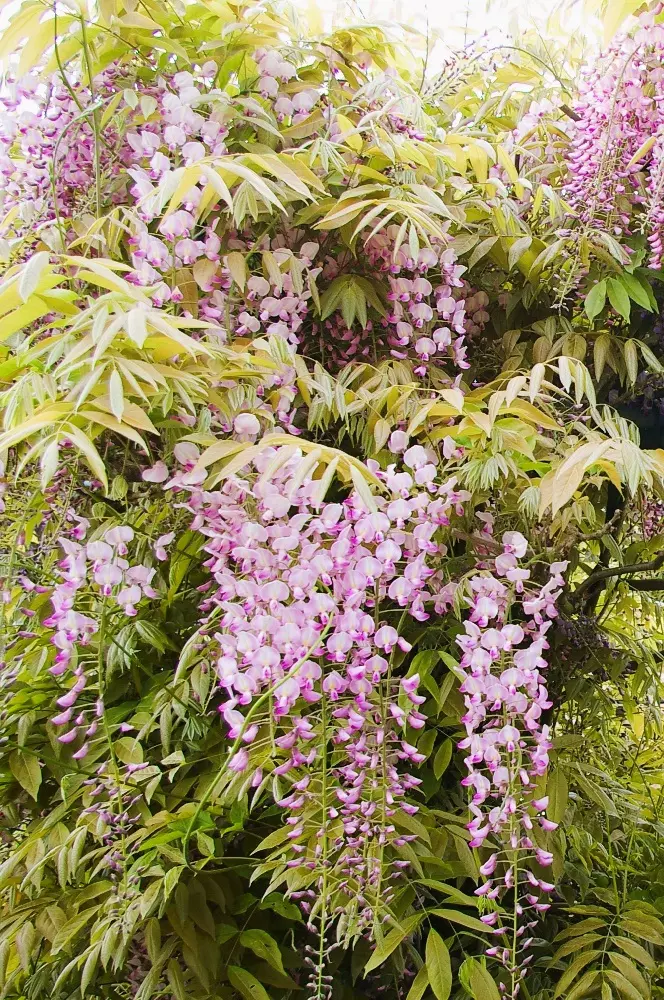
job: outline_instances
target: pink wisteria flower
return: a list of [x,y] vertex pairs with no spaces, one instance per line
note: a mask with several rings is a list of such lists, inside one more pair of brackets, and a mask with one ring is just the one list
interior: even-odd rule
[[[399,624],[403,615],[425,622],[434,610],[434,596],[445,585],[443,536],[453,517],[461,514],[469,494],[440,474],[431,451],[416,444],[405,452],[403,466],[392,465],[383,473],[374,462],[371,470],[386,488],[370,506],[355,492],[342,502],[320,502],[316,479],[298,474],[302,456],[265,447],[244,479],[230,477],[219,490],[209,492],[193,484],[187,486],[194,528],[205,536],[206,565],[215,584],[205,590],[202,608],[210,617],[206,653],[215,668],[222,700],[219,708],[232,742],[228,772],[243,787],[259,789],[278,778],[288,832],[283,864],[288,868],[309,867],[334,879],[340,898],[361,898],[359,922],[368,928],[393,898],[379,893],[388,847],[393,858],[414,836],[396,822],[400,812],[411,816],[419,809],[408,793],[421,783],[410,770],[426,758],[406,736],[407,726],[417,732],[425,723],[417,673],[401,678],[396,665],[412,648]],[[320,777],[328,747],[333,759],[322,814]],[[306,892],[299,901],[307,914],[316,903]],[[322,853],[307,846],[312,835],[320,841]]]
[[[52,613],[43,622],[46,627],[53,630],[52,643],[57,652],[49,673],[61,678],[71,670],[73,684],[57,700],[57,706],[64,710],[51,717],[52,724],[59,728],[74,722],[73,727],[57,737],[60,743],[69,744],[82,735],[85,741],[73,754],[74,759],[81,760],[89,753],[89,739],[95,735],[104,708],[101,700],[96,703],[92,720],[88,707],[73,719],[74,708],[88,685],[88,673],[79,654],[99,632],[98,617],[76,611],[75,606],[84,592],[98,599],[107,600],[120,607],[126,616],[133,617],[137,614],[137,605],[145,598],[151,599],[158,596],[152,585],[155,569],[140,563],[132,565],[126,558],[135,533],[130,525],[118,525],[107,530],[101,539],[85,542],[89,524],[69,511],[69,519],[75,526],[58,540],[65,554],[58,566],[59,579],[51,593]],[[165,548],[175,535],[165,535],[158,540],[157,547],[166,556]],[[89,607],[89,598],[83,605]]]
[[465,751],[468,774],[461,783],[470,790],[470,848],[482,848],[491,844],[492,853],[479,870],[488,880],[475,891],[480,896],[497,901],[508,891],[512,893],[512,908],[518,923],[517,939],[495,910],[482,918],[496,936],[505,935],[505,944],[489,948],[486,954],[501,959],[510,977],[512,998],[517,996],[530,959],[523,935],[535,926],[537,916],[550,908],[547,896],[555,886],[533,872],[532,865],[549,866],[554,858],[538,839],[555,830],[557,825],[545,816],[549,798],[534,795],[548,768],[549,726],[541,724],[542,715],[551,705],[542,671],[546,670],[547,633],[557,612],[556,601],[562,590],[567,562],[554,563],[549,568],[549,579],[541,586],[523,593],[531,571],[517,568],[517,560],[527,556],[528,541],[519,532],[506,532],[502,537],[503,552],[495,557],[493,567],[471,580],[472,597],[468,598],[469,616],[457,641],[463,653],[460,668],[466,712],[462,720],[467,734],[458,747]]

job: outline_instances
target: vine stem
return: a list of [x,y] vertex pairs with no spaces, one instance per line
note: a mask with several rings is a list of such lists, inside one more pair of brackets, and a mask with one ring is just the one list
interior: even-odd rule
[[328,856],[329,844],[327,827],[328,825],[327,786],[328,750],[327,717],[327,698],[323,688],[321,703],[322,749],[321,805],[322,809],[322,863],[323,869],[321,891],[321,912],[319,920],[319,942],[316,987],[316,1000],[323,1000],[323,976],[325,953],[325,942],[327,922],[328,864]]
[[[517,956],[519,921],[518,916],[519,894],[519,878],[520,874],[519,865],[519,850],[514,848],[512,856],[514,887],[512,930],[512,968],[511,972],[512,984],[512,997],[516,999],[517,973]],[[516,832],[514,820],[512,819],[510,835],[512,842],[516,836]],[[521,764],[521,755],[519,752],[519,766],[515,770],[515,775],[518,775]]]
[[90,92],[93,104],[93,117],[92,121],[94,137],[94,158],[96,214],[98,219],[101,215],[101,172],[100,149],[100,131],[99,108],[95,106],[95,96],[89,45],[85,19],[81,13],[80,23],[81,21],[82,42]]

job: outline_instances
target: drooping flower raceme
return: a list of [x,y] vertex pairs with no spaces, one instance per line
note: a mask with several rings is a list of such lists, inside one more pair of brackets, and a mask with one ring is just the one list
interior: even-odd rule
[[[96,735],[104,703],[99,699],[82,711],[76,704],[89,683],[83,658],[78,653],[100,629],[98,617],[83,613],[76,608],[78,594],[84,590],[96,600],[107,599],[120,608],[125,615],[132,617],[137,614],[136,605],[144,598],[155,598],[157,594],[152,585],[155,569],[143,564],[131,565],[127,558],[129,544],[134,538],[134,530],[126,524],[108,529],[100,540],[84,541],[90,524],[79,517],[74,528],[58,540],[65,554],[58,567],[60,578],[51,595],[52,614],[44,621],[45,627],[55,630],[51,641],[58,651],[49,672],[57,678],[71,671],[74,683],[57,699],[58,712],[51,720],[56,726],[65,730],[58,737],[59,743],[70,744],[82,737],[83,741],[73,754],[74,759],[81,760],[89,753],[89,741]],[[167,535],[158,542],[158,556],[171,539]]]
[[664,53],[664,25],[655,23],[651,13],[640,16],[640,26],[635,35],[619,37],[580,82],[581,95],[575,106],[576,121],[571,125],[571,143],[567,157],[568,177],[563,193],[586,225],[605,230],[612,236],[630,235],[640,223],[632,218],[635,209],[647,234],[650,253],[649,267],[659,268],[664,250],[664,211],[661,206],[664,187],[664,112],[661,64]]
[[94,79],[92,88],[77,82],[66,86],[58,73],[46,85],[35,76],[27,76],[7,83],[0,98],[0,174],[3,180],[5,211],[13,205],[26,225],[84,212],[86,205],[91,205],[98,181],[103,187],[99,194],[107,197],[113,180],[121,171],[114,155],[114,145],[119,139],[112,124],[106,127],[103,143],[96,143],[90,107],[104,105],[123,85],[121,72],[112,64]]
[[407,738],[406,726],[417,732],[424,724],[417,675],[399,679],[396,667],[410,647],[403,634],[408,619],[426,620],[444,583],[445,530],[468,496],[451,480],[442,483],[431,455],[419,445],[405,451],[403,468],[371,469],[385,490],[372,502],[366,493],[353,492],[343,503],[318,501],[320,482],[300,472],[308,466],[303,456],[266,448],[244,480],[232,476],[219,491],[208,492],[192,484],[189,505],[194,515],[193,527],[206,536],[207,564],[213,578],[202,607],[207,613],[207,655],[214,663],[223,699],[220,709],[233,745],[227,766],[229,779],[259,790],[269,785],[286,812],[285,848],[276,849],[277,862],[308,873],[298,890],[311,924],[331,918],[320,910],[332,898],[347,924],[361,930],[380,920],[394,897],[388,881],[401,871],[398,848],[414,838],[398,817],[418,810],[406,794],[420,782],[409,770],[425,758]]
[[535,792],[548,768],[549,728],[541,723],[542,712],[551,707],[542,671],[546,668],[547,633],[557,613],[556,601],[562,590],[565,562],[551,565],[546,583],[533,592],[529,569],[518,565],[528,549],[526,539],[516,531],[503,534],[503,553],[496,557],[492,569],[470,579],[469,615],[457,640],[463,652],[460,665],[466,714],[462,719],[468,736],[458,745],[464,752],[468,774],[462,783],[471,790],[471,848],[490,847],[492,852],[479,871],[488,878],[476,894],[496,901],[508,894],[512,902],[512,925],[494,909],[482,918],[499,940],[486,953],[503,961],[511,980],[510,998],[518,996],[521,981],[532,956],[527,954],[530,938],[527,932],[535,926],[537,916],[550,908],[546,896],[555,886],[532,869],[552,864],[553,856],[542,844],[542,836],[557,828],[545,815],[549,799]]

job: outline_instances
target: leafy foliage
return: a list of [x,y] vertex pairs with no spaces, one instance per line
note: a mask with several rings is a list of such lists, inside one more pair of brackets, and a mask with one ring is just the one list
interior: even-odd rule
[[[364,23],[331,31],[278,3],[105,1],[92,5],[22,3],[0,40],[3,69],[0,376],[2,491],[0,979],[4,998],[157,998],[374,997],[572,1000],[661,996],[664,898],[661,803],[662,483],[659,217],[662,207],[656,114],[663,14],[654,7],[599,60],[581,95],[570,55],[541,40],[496,52],[463,51],[434,75],[398,29]],[[587,94],[625,87],[626,139]],[[608,40],[637,5],[615,3],[604,10]],[[598,169],[574,174],[590,146]],[[268,659],[280,641],[277,673]]]

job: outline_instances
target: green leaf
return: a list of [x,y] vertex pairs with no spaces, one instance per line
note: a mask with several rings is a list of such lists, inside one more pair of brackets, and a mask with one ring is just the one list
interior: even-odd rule
[[425,957],[427,973],[430,986],[437,1000],[448,1000],[452,985],[452,976],[449,952],[443,940],[435,930],[430,930],[426,943]]
[[576,953],[583,949],[595,944],[597,941],[601,941],[605,935],[597,933],[589,933],[575,938],[571,938],[564,942],[556,951],[552,957],[552,962],[556,962],[563,958]]
[[596,950],[592,950],[578,955],[568,967],[563,974],[557,984],[553,996],[554,1000],[562,994],[565,993],[579,973],[592,961],[597,957],[601,957],[601,952]]
[[82,970],[81,977],[81,994],[84,995],[96,976],[100,963],[99,956],[101,949],[101,945],[97,945],[90,950]]
[[641,341],[637,341],[645,363],[650,369],[656,372],[660,372],[664,371],[661,363],[654,353],[646,344]]
[[160,653],[164,653],[167,648],[173,648],[173,644],[168,637],[159,626],[147,620],[137,620],[134,622],[136,631],[142,640],[155,648]]
[[429,984],[429,980],[426,965],[423,965],[419,970],[412,983],[409,991],[405,1000],[421,1000]]
[[185,982],[179,965],[177,961],[171,960],[168,965],[167,970],[167,976],[169,984],[176,1000],[188,1000]]
[[433,770],[435,778],[439,780],[447,769],[451,760],[453,749],[453,745],[451,740],[447,739],[439,747],[434,758],[433,765]]
[[508,270],[511,271],[523,255],[530,247],[533,241],[531,236],[526,235],[515,240],[509,248],[508,255]]
[[623,346],[624,356],[625,363],[629,380],[631,384],[635,383],[638,376],[638,370],[639,368],[638,361],[637,340],[631,339],[625,342]]
[[26,302],[39,286],[42,275],[45,269],[49,264],[49,253],[44,250],[33,255],[22,268],[18,282],[18,294],[22,301]]
[[549,798],[549,803],[547,809],[547,817],[553,822],[560,824],[564,818],[568,800],[568,783],[565,774],[559,766],[550,771],[547,782],[547,794]]
[[278,944],[266,931],[258,929],[249,929],[241,933],[240,938],[240,944],[254,952],[259,958],[263,958],[274,968],[281,973],[285,974],[280,950]]
[[591,322],[603,310],[606,300],[607,284],[605,279],[595,284],[585,298],[584,307],[586,313]]
[[656,963],[648,951],[636,942],[629,938],[621,937],[615,937],[612,942],[622,949],[628,955],[649,971],[653,971],[656,967]]
[[62,926],[58,931],[52,941],[51,953],[55,954],[62,950],[77,934],[87,926],[91,927],[98,913],[97,907],[93,907],[78,914]]
[[624,287],[617,278],[609,278],[607,286],[609,300],[614,309],[628,322],[631,308],[629,295]]
[[347,289],[347,277],[343,276],[338,276],[330,285],[320,299],[320,311],[321,319],[324,320],[334,312],[341,301]]
[[340,303],[342,316],[346,327],[352,328],[355,318],[359,311],[359,292],[352,283],[347,281],[343,296]]
[[595,983],[599,976],[598,970],[588,970],[582,977],[571,991],[566,995],[565,1000],[580,1000],[585,997]]
[[500,994],[497,986],[493,978],[487,969],[481,962],[474,960],[470,966],[468,973],[468,977],[471,994],[475,1000],[500,1000]]
[[553,941],[563,941],[575,937],[579,937],[583,935],[602,928],[606,926],[607,921],[598,917],[590,917],[570,926],[565,928],[556,935]]
[[382,964],[402,942],[406,938],[414,932],[425,917],[425,913],[421,912],[407,917],[400,926],[393,928],[377,946],[364,969],[365,975]]
[[649,991],[642,995],[627,978],[619,972],[609,970],[605,972],[606,977],[615,985],[623,996],[628,1000],[645,1000],[649,995]]
[[569,913],[586,916],[612,916],[613,911],[606,907],[586,904],[578,904],[567,908]]
[[470,929],[479,931],[485,934],[487,933],[487,926],[481,922],[478,918],[454,909],[435,908],[429,911],[429,913]]
[[115,742],[114,747],[116,756],[125,764],[138,764],[143,763],[143,749],[140,743],[137,739],[130,737],[121,737]]
[[297,983],[286,973],[282,974],[265,962],[260,962],[252,965],[252,972],[261,983],[276,987],[280,989],[298,989]]
[[102,459],[93,443],[87,435],[77,427],[70,423],[66,423],[65,428],[66,434],[77,448],[83,453],[93,473],[102,483],[106,490],[108,485],[105,467]]
[[609,334],[602,334],[596,338],[594,346],[594,357],[595,375],[597,380],[601,379],[602,374],[611,348],[612,339]]
[[265,989],[256,977],[249,972],[239,967],[233,966],[229,966],[227,970],[230,983],[246,1000],[270,1000],[269,996]]
[[649,295],[639,280],[635,275],[624,272],[620,277],[620,281],[627,291],[631,299],[648,311],[652,311],[652,307]]
[[290,902],[278,893],[273,893],[259,904],[259,909],[264,910],[268,909],[273,911],[286,919],[298,922],[302,922],[302,916],[299,907],[294,903]]
[[114,369],[110,375],[109,384],[109,396],[111,411],[118,421],[122,420],[125,405],[122,379],[118,371]]
[[9,757],[9,767],[14,777],[24,790],[28,792],[33,799],[37,799],[42,777],[39,761],[34,755],[21,750],[14,750]]
[[233,279],[240,289],[243,292],[247,279],[247,267],[245,255],[237,251],[233,251],[226,256],[225,261],[227,267]]
[[468,267],[470,271],[492,248],[498,240],[499,236],[492,236],[481,241],[474,249],[468,261]]
[[598,784],[586,776],[576,775],[576,781],[579,786],[589,798],[603,809],[609,816],[619,816],[614,802]]
[[371,281],[364,277],[360,276],[355,276],[354,280],[356,285],[360,287],[370,305],[382,316],[386,315],[387,311],[379,296],[377,289]]
[[619,972],[644,999],[650,996],[650,989],[644,977],[631,960],[624,955],[612,952],[608,956],[610,960]]
[[450,898],[445,902],[453,901],[456,905],[469,906],[477,909],[480,899],[476,896],[471,896],[463,892],[452,884],[432,879],[423,878],[418,880],[418,884],[422,884],[443,894]]

